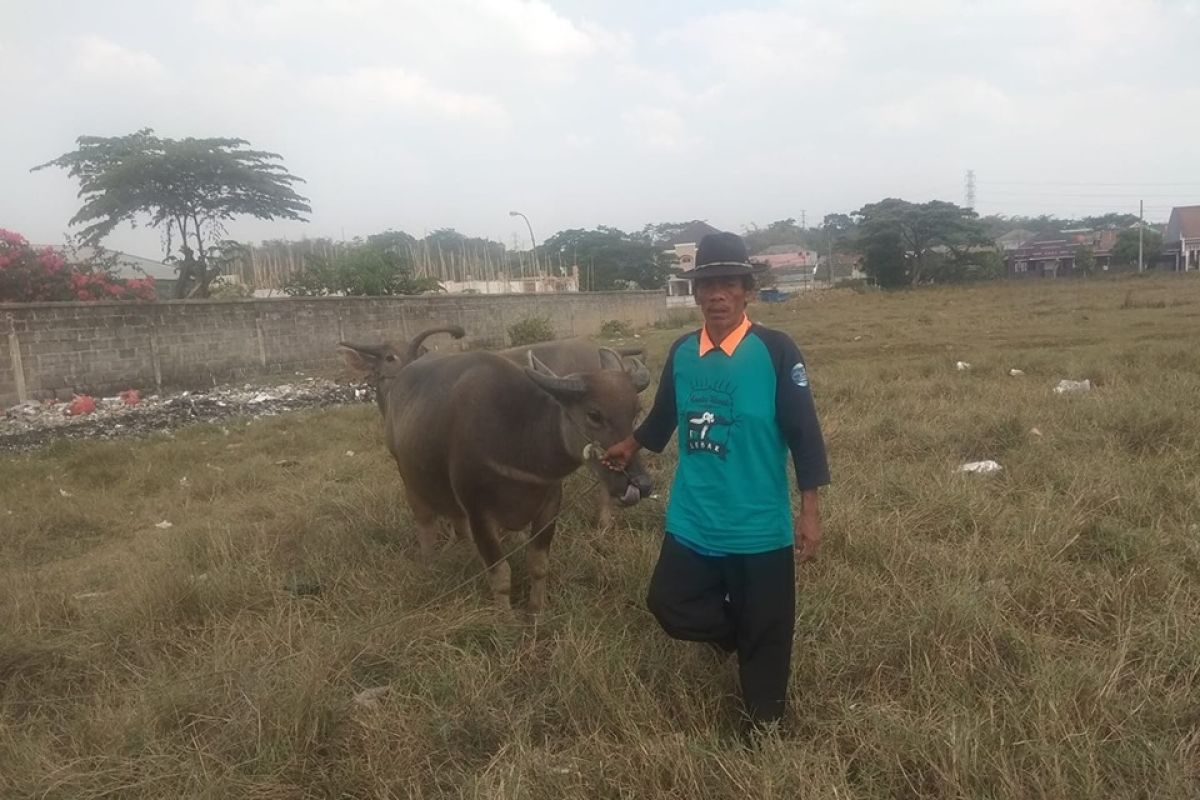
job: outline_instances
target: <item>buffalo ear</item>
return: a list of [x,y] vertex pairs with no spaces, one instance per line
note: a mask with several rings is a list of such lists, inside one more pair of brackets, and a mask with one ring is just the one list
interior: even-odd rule
[[352,371],[361,376],[371,378],[378,377],[383,365],[389,355],[395,356],[388,345],[360,345],[341,341],[338,346],[339,352],[347,365]]
[[607,347],[599,347],[599,357],[601,368],[607,370],[622,370],[624,367],[620,354],[611,348]]
[[636,391],[639,393],[643,392],[649,385],[650,381],[650,374],[648,369],[644,363],[637,357],[630,357],[625,366],[626,371],[630,374],[632,380]]
[[529,366],[525,370],[526,374],[540,387],[558,399],[567,400],[575,399],[587,393],[587,387],[583,380],[577,376],[559,377],[531,351],[527,354]]

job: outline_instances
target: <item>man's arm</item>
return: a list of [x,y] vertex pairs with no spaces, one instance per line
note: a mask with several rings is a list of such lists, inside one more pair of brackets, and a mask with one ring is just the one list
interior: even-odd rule
[[633,436],[637,444],[660,454],[669,441],[677,426],[678,419],[675,389],[674,370],[674,358],[676,350],[684,339],[680,339],[671,347],[659,381],[653,406],[640,426],[634,431]]
[[628,438],[611,446],[601,458],[602,463],[613,469],[620,470],[626,466],[642,446],[660,454],[677,428],[677,411],[674,375],[674,355],[681,342],[688,338],[684,337],[674,343],[670,350],[660,378],[653,406],[644,421]]
[[770,343],[776,369],[776,418],[792,455],[798,487],[803,494],[830,483],[825,447],[816,411],[806,365],[802,355],[790,337],[778,332],[772,332],[774,341]]

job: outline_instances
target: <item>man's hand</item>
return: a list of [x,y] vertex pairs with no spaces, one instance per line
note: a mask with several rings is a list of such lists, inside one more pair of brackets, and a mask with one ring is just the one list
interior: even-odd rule
[[641,446],[632,435],[624,440],[613,445],[600,457],[600,461],[611,470],[618,471],[625,469]]
[[802,491],[802,508],[795,527],[795,557],[798,564],[814,560],[817,556],[822,537],[822,528],[820,519],[817,490]]
[[801,563],[815,560],[820,546],[822,535],[820,520],[814,515],[801,515],[797,522],[795,530],[795,552],[797,562]]

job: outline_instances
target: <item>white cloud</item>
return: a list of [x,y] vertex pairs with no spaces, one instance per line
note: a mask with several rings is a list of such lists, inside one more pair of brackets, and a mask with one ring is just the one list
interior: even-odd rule
[[391,45],[391,49],[376,54],[418,62],[440,53],[504,51],[539,58],[568,60],[589,57],[620,40],[594,24],[578,23],[561,14],[543,0],[441,0],[435,3],[410,0],[271,0],[267,2],[245,2],[241,0],[201,0],[196,15],[221,35],[247,35],[281,41],[301,37],[312,37],[329,42],[355,42],[360,46]]
[[685,63],[707,63],[713,66],[731,83],[778,79],[793,81],[810,79],[837,71],[850,48],[840,33],[818,24],[809,17],[788,9],[740,10],[720,12],[686,22],[680,29],[662,34],[663,45],[678,48]]
[[381,110],[411,110],[426,111],[449,119],[498,124],[506,122],[508,117],[503,105],[496,99],[482,95],[458,92],[438,87],[423,76],[400,68],[366,68],[342,75],[325,75],[314,78],[308,83],[312,96],[326,103],[367,115],[375,114]]
[[88,80],[122,82],[131,81],[145,83],[159,80],[167,77],[167,71],[159,60],[150,54],[126,48],[105,38],[93,35],[78,37],[72,44],[74,54],[72,65],[77,77]]
[[638,107],[625,112],[623,118],[626,128],[641,148],[657,153],[679,155],[687,154],[696,150],[702,143],[702,138],[693,133],[683,115],[677,111],[665,108],[645,107]]
[[962,77],[946,79],[930,83],[904,96],[888,100],[869,113],[869,120],[882,129],[906,131],[925,130],[945,130],[948,125],[974,122],[992,125],[1014,122],[1016,117],[1013,101],[1002,89],[982,79]]

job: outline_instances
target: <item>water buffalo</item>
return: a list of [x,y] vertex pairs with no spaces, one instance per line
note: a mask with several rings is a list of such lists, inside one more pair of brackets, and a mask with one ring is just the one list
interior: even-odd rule
[[631,433],[638,411],[638,395],[649,376],[625,369],[615,352],[600,356],[601,368],[561,376],[530,353],[524,367],[493,352],[479,351],[416,359],[419,344],[407,350],[415,358],[390,361],[375,354],[388,351],[342,344],[340,350],[351,367],[372,374],[384,420],[386,443],[397,464],[416,523],[422,552],[431,553],[438,537],[437,518],[449,518],[459,532],[469,532],[488,571],[493,598],[503,609],[511,608],[511,571],[502,554],[499,531],[529,528],[532,538],[526,555],[530,579],[529,612],[536,614],[545,608],[549,548],[555,533],[564,479],[587,461],[610,494],[629,506],[650,492],[649,479],[639,463],[630,464],[625,474],[610,471],[588,453],[621,440]]
[[[604,368],[605,363],[613,364],[613,357],[624,364],[625,368],[635,375],[635,380],[642,390],[648,385],[650,376],[646,366],[639,357],[644,355],[644,349],[638,347],[606,348],[586,339],[570,338],[543,342],[499,350],[499,354],[519,364],[526,364],[529,354],[533,353],[541,362],[560,375],[591,371]],[[605,486],[600,486],[597,496],[597,526],[602,529],[609,528],[612,518],[612,498]],[[603,355],[606,349],[612,356]]]

